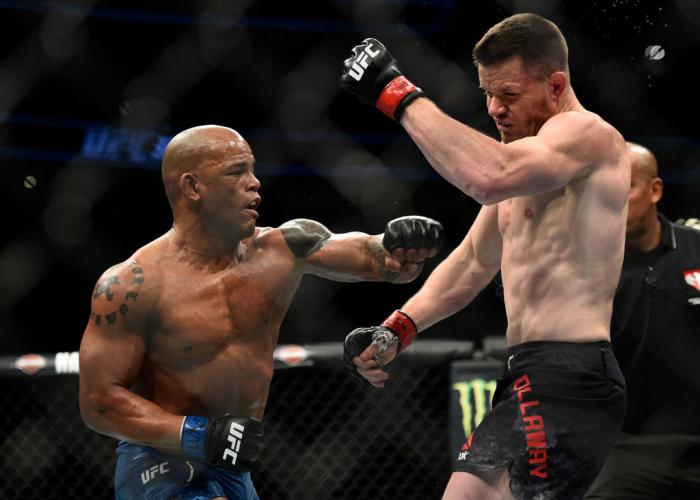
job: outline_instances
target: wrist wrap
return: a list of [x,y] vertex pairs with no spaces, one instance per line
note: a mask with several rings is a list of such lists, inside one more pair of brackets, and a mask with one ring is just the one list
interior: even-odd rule
[[391,118],[399,122],[406,107],[417,98],[424,95],[421,89],[416,86],[404,76],[398,76],[392,80],[384,87],[375,104],[378,109]]
[[409,346],[416,338],[418,333],[416,324],[407,314],[399,310],[395,310],[381,325],[390,329],[399,337],[400,343],[400,349],[403,350]]
[[197,459],[206,460],[205,451],[205,442],[208,419],[204,417],[196,416],[186,416],[183,421],[181,433],[181,448],[183,454]]

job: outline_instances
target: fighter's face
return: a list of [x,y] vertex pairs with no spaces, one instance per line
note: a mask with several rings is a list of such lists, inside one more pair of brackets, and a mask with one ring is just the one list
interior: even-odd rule
[[220,154],[213,155],[211,159],[204,167],[201,180],[202,184],[202,214],[211,222],[216,222],[222,231],[232,231],[247,237],[253,234],[258,216],[257,208],[261,200],[258,191],[260,187],[260,182],[255,175],[254,170],[255,161],[252,152],[246,143],[244,148],[239,144],[223,144],[220,150]]
[[487,107],[489,115],[493,118],[500,133],[502,142],[507,143],[526,137],[536,135],[543,123],[554,114],[554,106],[547,97],[547,79],[537,79],[533,74],[526,71],[520,58],[512,58],[504,62],[486,67],[480,65],[478,69],[480,85],[486,96]]

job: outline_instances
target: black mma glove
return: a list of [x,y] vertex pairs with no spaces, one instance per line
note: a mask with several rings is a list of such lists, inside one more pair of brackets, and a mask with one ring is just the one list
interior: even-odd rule
[[352,372],[357,374],[357,367],[352,361],[354,357],[358,356],[373,342],[377,343],[381,352],[385,351],[394,344],[398,343],[398,351],[403,350],[417,338],[417,327],[414,321],[404,312],[396,310],[379,326],[356,328],[345,337],[343,358],[346,368]]
[[385,249],[390,252],[398,248],[411,249],[419,249],[424,248],[430,251],[434,249],[436,254],[439,251],[444,240],[444,233],[442,224],[430,218],[419,216],[405,216],[389,221],[386,226],[382,242]]
[[227,414],[218,418],[207,418],[199,416],[188,416],[184,418],[181,434],[181,449],[183,454],[189,457],[207,462],[214,465],[231,469],[237,472],[249,472],[254,466],[262,449],[263,425],[260,420],[245,417],[237,418]]
[[357,96],[361,102],[374,105],[388,116],[398,122],[406,107],[417,98],[424,95],[421,89],[404,77],[398,67],[396,61],[383,44],[374,38],[368,38],[352,49],[353,55],[344,61],[340,83],[341,88]]

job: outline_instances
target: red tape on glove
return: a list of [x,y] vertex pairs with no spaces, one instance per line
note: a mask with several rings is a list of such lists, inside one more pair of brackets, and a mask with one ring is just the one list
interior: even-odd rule
[[400,338],[400,349],[402,350],[406,348],[416,339],[418,331],[415,322],[405,313],[399,310],[396,310],[381,324],[393,331]]
[[383,90],[376,102],[376,107],[381,111],[392,119],[396,119],[395,114],[397,108],[403,99],[409,94],[415,91],[420,91],[419,88],[403,76],[398,76],[388,83]]

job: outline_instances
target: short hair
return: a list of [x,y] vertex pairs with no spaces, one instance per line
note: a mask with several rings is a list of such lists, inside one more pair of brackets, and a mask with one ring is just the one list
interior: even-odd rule
[[555,71],[564,71],[568,73],[568,48],[565,38],[557,26],[552,22],[539,15],[531,13],[522,13],[506,18],[489,29],[475,46],[472,53],[475,65],[489,66],[504,62],[514,57],[519,57],[530,71],[540,77],[545,77]]

